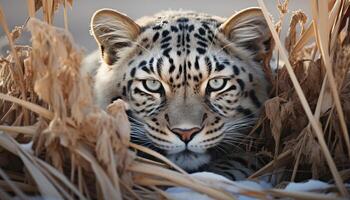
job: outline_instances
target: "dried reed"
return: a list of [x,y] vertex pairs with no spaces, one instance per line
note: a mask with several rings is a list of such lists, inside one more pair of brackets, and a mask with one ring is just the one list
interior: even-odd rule
[[[30,18],[25,26],[32,33],[32,46],[15,46],[15,40],[21,35],[21,27],[9,32],[3,11],[0,7],[0,23],[4,30],[9,41],[11,53],[0,60],[0,192],[2,198],[9,199],[13,196],[24,199],[34,195],[58,199],[171,199],[164,189],[169,186],[183,186],[207,195],[215,199],[235,199],[235,196],[226,190],[227,183],[210,179],[192,177],[163,156],[147,148],[130,142],[130,129],[123,102],[119,100],[110,105],[105,112],[93,104],[91,86],[88,76],[80,72],[82,53],[75,45],[68,31],[68,18],[66,10],[67,5],[72,5],[72,0],[27,0]],[[272,80],[273,90],[258,123],[251,133],[261,138],[264,144],[257,153],[270,156],[270,161],[250,178],[279,173],[278,187],[282,186],[283,181],[306,180],[310,178],[316,178],[337,183],[334,192],[337,196],[325,196],[319,193],[305,192],[288,192],[280,189],[256,190],[238,185],[229,185],[235,188],[236,193],[259,198],[284,197],[299,199],[328,199],[340,197],[348,198],[348,189],[343,183],[350,180],[350,145],[347,127],[350,123],[350,77],[348,72],[350,64],[349,1],[343,0],[332,0],[328,2],[321,0],[310,0],[313,9],[312,22],[304,29],[308,17],[301,11],[295,12],[284,47],[277,33],[282,29],[280,25],[274,26],[263,0],[258,0],[274,38],[278,51],[285,66],[277,70],[276,75],[267,74]],[[65,30],[51,26],[54,14],[61,4],[64,8]],[[281,14],[280,23],[288,11],[288,1],[278,5]],[[157,162],[137,156],[136,151],[141,151],[161,161]],[[41,7],[45,22],[33,18]],[[298,23],[302,26],[300,36],[296,30]]]

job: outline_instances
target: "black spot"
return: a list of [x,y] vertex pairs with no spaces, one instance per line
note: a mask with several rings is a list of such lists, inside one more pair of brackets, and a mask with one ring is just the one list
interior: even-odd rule
[[162,33],[162,37],[164,37],[168,36],[170,32],[168,30],[164,30]]
[[187,63],[188,69],[191,69],[192,64],[189,60]]
[[217,63],[216,62],[216,66],[215,71],[218,72],[223,70],[224,68],[225,70],[225,65]]
[[175,69],[175,65],[171,65],[169,69],[169,73],[173,73]]
[[208,45],[205,43],[201,41],[198,41],[197,43],[198,45],[204,47],[205,49]]
[[207,69],[209,76],[212,70],[212,64],[209,58],[209,57],[206,56],[204,59],[205,59],[205,62],[207,66]]
[[248,75],[250,83],[251,82],[253,81],[253,76],[250,72]]
[[177,18],[177,22],[184,23],[188,22],[190,20],[188,18],[182,17],[178,19]]
[[186,34],[186,41],[189,42],[190,42],[190,35],[188,34]]
[[134,77],[136,72],[136,68],[132,68],[131,72],[130,73],[131,77]]
[[197,33],[196,34],[195,32],[194,37],[204,42],[208,42],[207,39],[206,39]]
[[169,123],[169,117],[166,113],[164,116],[165,120]]
[[182,30],[183,30],[183,25],[181,24],[179,24],[179,29]]
[[180,43],[181,41],[181,35],[179,35],[181,34],[177,35],[177,43]]
[[161,58],[157,60],[157,71],[158,75],[161,75],[161,70],[163,63],[163,62],[162,58]]
[[126,96],[126,88],[127,87],[123,86],[122,93],[123,96]]
[[169,52],[170,52],[172,48],[170,48],[172,47],[168,48],[163,51],[163,55],[169,57]]
[[233,71],[235,75],[239,75],[240,72],[238,67],[235,65],[232,66],[233,70]]
[[200,47],[196,48],[197,52],[200,54],[205,54],[206,52],[206,50],[202,48],[198,48]]
[[229,65],[231,63],[226,59],[224,59],[223,64]]
[[152,57],[149,62],[149,67],[152,72],[153,74],[154,72],[153,66],[154,58],[153,57]]
[[152,39],[153,43],[154,42],[158,39],[160,34],[158,33],[160,32],[156,32]]
[[194,25],[193,24],[189,26],[188,31],[191,32],[194,30]]
[[180,56],[181,56],[181,51],[177,51],[177,55]]
[[131,86],[131,85],[133,81],[131,80],[130,79],[127,83],[127,87],[129,91]]
[[200,57],[196,56],[194,65],[196,70],[199,70],[200,66],[199,65],[199,58]]
[[183,69],[181,63],[179,66],[179,74],[181,74]]
[[200,35],[205,35],[206,33],[204,29],[203,28],[199,28],[198,30]]
[[205,22],[202,22],[202,25],[205,29],[210,30],[210,28],[207,24],[209,23]]
[[143,61],[142,60],[138,66],[140,69],[143,65],[144,66],[148,63],[144,60]]
[[152,28],[154,30],[159,30],[163,27],[161,25],[157,25]]
[[175,61],[171,58],[168,59],[170,64],[173,64],[174,62]]
[[245,85],[244,81],[240,80],[242,79],[238,79],[236,80],[240,87],[243,92]]
[[143,38],[142,41],[144,43],[148,42],[148,38]]
[[150,72],[150,70],[145,66],[141,68],[143,69],[142,70],[149,74]]
[[165,48],[169,47],[170,43],[166,43],[162,45],[161,44],[161,49],[165,49]]
[[255,105],[258,109],[261,105],[261,104],[256,95],[254,90],[250,90],[249,95],[249,96],[254,104],[255,104]]
[[178,28],[175,26],[171,26],[171,31],[174,32],[178,32]]
[[167,37],[162,39],[161,42],[162,43],[164,43],[170,41],[172,37],[170,36]]

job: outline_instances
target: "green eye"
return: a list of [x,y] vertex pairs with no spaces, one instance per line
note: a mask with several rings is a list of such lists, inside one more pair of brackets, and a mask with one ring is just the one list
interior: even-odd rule
[[217,78],[209,80],[208,85],[209,89],[212,91],[216,91],[220,90],[224,88],[227,82],[227,79],[220,78]]
[[155,80],[143,80],[142,82],[144,87],[146,87],[144,88],[151,92],[160,92],[161,88],[162,90],[162,85],[159,81]]

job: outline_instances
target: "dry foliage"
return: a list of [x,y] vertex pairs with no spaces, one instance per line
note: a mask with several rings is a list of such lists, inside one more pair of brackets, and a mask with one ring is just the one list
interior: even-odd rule
[[[61,5],[72,4],[72,0],[52,0],[48,1],[28,0],[28,9],[31,17],[41,8],[44,14],[44,22],[33,18],[29,20],[26,26],[32,35],[32,46],[17,46],[13,43],[21,34],[21,27],[9,32],[2,10],[0,8],[0,22],[9,40],[11,53],[0,60],[0,196],[5,199],[10,199],[13,195],[25,199],[33,195],[57,199],[170,199],[164,191],[165,186],[183,186],[208,195],[216,199],[232,199],[236,198],[222,189],[223,183],[190,177],[184,171],[156,152],[130,142],[130,130],[124,103],[120,99],[109,106],[107,112],[102,110],[93,104],[91,86],[88,77],[80,72],[82,53],[75,45],[68,32],[51,25],[55,10]],[[348,72],[350,64],[350,31],[349,2],[344,0],[328,1],[312,1],[313,12],[311,24],[306,27],[308,17],[301,11],[294,12],[289,29],[289,33],[283,46],[277,34],[281,29],[281,22],[288,11],[288,1],[278,4],[281,16],[277,28],[273,25],[262,0],[258,0],[273,33],[280,60],[286,65],[277,69],[276,74],[266,74],[272,81],[273,90],[258,123],[250,134],[260,138],[263,144],[257,153],[270,156],[270,162],[250,177],[277,175],[280,188],[287,181],[301,181],[312,178],[335,182],[334,192],[345,198],[349,193],[343,183],[350,181],[350,147],[347,129],[350,124],[350,77]],[[275,189],[261,191],[237,187],[238,193],[260,198],[287,197],[302,199],[322,199],[322,195],[315,193],[293,193]],[[159,159],[159,163],[136,156],[135,151],[142,151]],[[300,31],[296,31],[299,23]],[[67,20],[64,27],[68,27]]]

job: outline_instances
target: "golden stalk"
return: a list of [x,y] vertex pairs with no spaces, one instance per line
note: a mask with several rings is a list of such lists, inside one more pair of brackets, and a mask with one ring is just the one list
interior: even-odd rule
[[313,115],[305,96],[289,61],[286,51],[282,45],[277,33],[270,18],[269,19],[269,14],[263,0],[257,0],[259,4],[262,9],[264,16],[267,21],[269,27],[274,39],[278,49],[282,58],[285,62],[287,71],[292,82],[306,114],[308,118],[320,144],[325,157],[330,168],[331,172],[340,191],[343,196],[348,196],[348,193],[343,183],[335,164],[330,153],[326,143],[323,136],[323,132],[319,122]]

